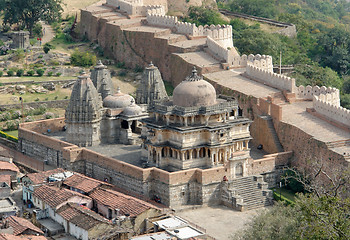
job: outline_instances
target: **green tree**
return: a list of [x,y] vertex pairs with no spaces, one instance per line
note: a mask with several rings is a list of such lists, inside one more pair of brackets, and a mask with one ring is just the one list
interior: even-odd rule
[[274,0],[234,0],[229,3],[229,7],[231,11],[236,12],[252,15],[262,17],[271,18],[275,17],[275,16],[277,12],[275,7],[276,1]]
[[194,23],[197,25],[208,25],[215,24],[213,25],[223,24],[227,24],[227,22],[221,18],[221,17],[220,13],[216,10],[209,8],[203,7],[191,6],[188,11],[188,17],[184,17],[184,21]]
[[313,194],[306,194],[308,195],[299,194],[297,198],[294,206],[285,206],[281,203],[277,204],[271,210],[267,210],[254,217],[252,221],[248,224],[246,229],[237,234],[232,238],[242,240],[252,240],[258,239],[263,240],[278,239],[313,239],[324,240],[333,239],[346,240],[350,238],[350,220],[349,216],[350,210],[350,198],[342,199],[338,197],[331,197],[323,196],[319,198]]
[[32,37],[34,25],[40,20],[45,20],[50,22],[59,19],[63,10],[61,6],[63,0],[4,0],[0,0],[3,2],[4,8],[4,24],[19,24],[23,26],[28,29]]

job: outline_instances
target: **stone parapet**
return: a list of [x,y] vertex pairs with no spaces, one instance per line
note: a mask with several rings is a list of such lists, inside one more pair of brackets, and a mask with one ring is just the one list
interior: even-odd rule
[[340,103],[339,89],[333,88],[334,87],[329,87],[321,86],[323,87],[315,86],[309,86],[311,85],[306,86],[300,85],[297,89],[296,95],[298,99],[313,100],[314,95],[315,96],[320,96],[320,94],[327,94],[327,102],[330,102],[335,105],[339,105]]
[[346,126],[350,126],[350,110],[347,109],[340,106],[339,99],[339,93],[338,91],[338,95],[335,93],[321,94],[318,96],[313,96],[313,106],[316,112],[317,112],[321,114]]
[[255,80],[259,82],[261,82],[269,86],[279,89],[283,91],[284,90],[294,93],[296,92],[295,79],[282,75],[267,71],[267,70],[258,67],[250,63],[248,63],[246,69],[246,75],[253,78],[253,80]]

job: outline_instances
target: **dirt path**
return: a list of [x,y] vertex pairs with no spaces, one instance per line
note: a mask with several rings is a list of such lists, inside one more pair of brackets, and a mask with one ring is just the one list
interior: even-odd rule
[[55,36],[54,29],[53,31],[52,27],[44,22],[41,22],[43,30],[42,45],[46,43],[51,41]]

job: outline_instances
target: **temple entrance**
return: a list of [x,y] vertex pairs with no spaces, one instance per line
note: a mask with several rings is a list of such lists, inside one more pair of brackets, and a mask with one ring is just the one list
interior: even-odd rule
[[124,120],[121,122],[121,127],[124,129],[128,129],[129,127],[128,122]]

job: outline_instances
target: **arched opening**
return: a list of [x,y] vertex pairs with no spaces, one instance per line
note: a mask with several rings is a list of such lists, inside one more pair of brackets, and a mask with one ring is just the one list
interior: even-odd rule
[[131,129],[134,134],[136,132],[136,128],[137,124],[135,119],[133,122],[132,120]]
[[193,159],[197,158],[197,150],[195,149],[193,149],[192,153],[192,157]]
[[173,151],[170,147],[169,152],[169,154],[172,159],[173,156]]
[[162,148],[162,157],[165,157],[166,155],[166,149],[164,148]]
[[157,154],[155,149],[153,149],[152,152],[152,159],[153,163],[156,163]]

